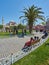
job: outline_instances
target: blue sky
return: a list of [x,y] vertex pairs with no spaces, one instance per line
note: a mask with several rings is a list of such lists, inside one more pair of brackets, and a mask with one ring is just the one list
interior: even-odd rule
[[[19,17],[23,14],[19,11],[22,11],[24,7],[28,7],[34,4],[36,6],[41,7],[43,12],[44,12],[44,16],[49,16],[49,0],[0,0],[0,25],[2,22],[2,15],[4,18],[4,23],[8,23],[9,21],[13,20],[17,23],[20,23],[21,20],[19,20]],[[37,22],[40,23],[40,21]]]

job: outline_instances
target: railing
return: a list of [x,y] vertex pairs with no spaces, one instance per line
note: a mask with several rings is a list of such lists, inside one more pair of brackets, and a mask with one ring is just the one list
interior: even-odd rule
[[45,39],[41,39],[39,43],[38,41],[38,43],[33,46],[35,47],[31,47],[33,48],[28,52],[23,52],[22,50],[17,52],[18,53],[13,53],[15,54],[11,53],[11,55],[8,56],[8,57],[0,59],[0,65],[11,65],[15,62],[19,60],[30,53],[31,52],[33,51],[44,43],[48,38],[48,37]]

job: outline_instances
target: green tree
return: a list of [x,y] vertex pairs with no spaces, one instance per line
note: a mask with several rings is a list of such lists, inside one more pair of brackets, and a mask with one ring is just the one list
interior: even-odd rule
[[26,26],[21,24],[19,24],[18,27],[18,29],[22,29],[27,27]]
[[32,28],[34,23],[35,22],[39,19],[44,20],[44,16],[43,15],[41,15],[45,13],[40,10],[43,8],[39,8],[33,5],[34,6],[32,6],[28,8],[24,8],[22,12],[23,13],[25,14],[22,16],[20,16],[20,19],[23,18],[23,20],[27,20],[29,27],[29,32],[31,33],[32,32]]
[[3,25],[0,25],[0,29],[4,28],[3,27]]
[[45,25],[46,25],[46,22],[43,22],[40,24]]

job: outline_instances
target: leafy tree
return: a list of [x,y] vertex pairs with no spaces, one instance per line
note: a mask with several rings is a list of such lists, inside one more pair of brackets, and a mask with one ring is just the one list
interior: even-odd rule
[[45,25],[46,25],[46,22],[43,22],[40,24]]
[[3,27],[3,25],[0,25],[0,29],[4,28]]
[[27,27],[26,26],[21,24],[19,24],[18,27],[18,29],[22,29]]
[[24,8],[22,12],[23,13],[25,14],[22,16],[20,16],[20,20],[22,17],[24,21],[25,19],[28,23],[29,27],[29,32],[31,33],[32,32],[32,28],[34,23],[35,22],[39,19],[44,20],[44,16],[40,14],[44,14],[45,13],[40,10],[43,8],[39,8],[33,5],[34,6],[32,6],[28,8]]

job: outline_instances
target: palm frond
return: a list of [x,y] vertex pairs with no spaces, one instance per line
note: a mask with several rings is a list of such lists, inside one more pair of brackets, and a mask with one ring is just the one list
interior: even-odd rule
[[40,11],[37,12],[40,14],[44,14],[44,12]]
[[[28,8],[24,8],[22,12],[24,14],[24,16],[19,17],[20,19],[23,18],[24,20],[27,20],[28,23],[29,25],[29,27],[31,26],[32,29],[32,27],[34,22],[37,22],[38,19],[44,20],[43,21],[46,19],[44,17],[42,14],[44,14],[44,12],[42,12],[42,8],[38,8],[38,7],[33,5],[31,7]],[[31,29],[29,28],[29,29]]]
[[44,17],[45,16],[39,15],[38,14],[37,18],[43,20],[44,21],[45,20]]
[[26,8],[24,8],[23,11],[25,11],[29,12],[30,11]]
[[20,16],[19,19],[26,17],[24,16]]
[[38,8],[38,6],[36,9],[37,11],[42,10],[42,8]]

